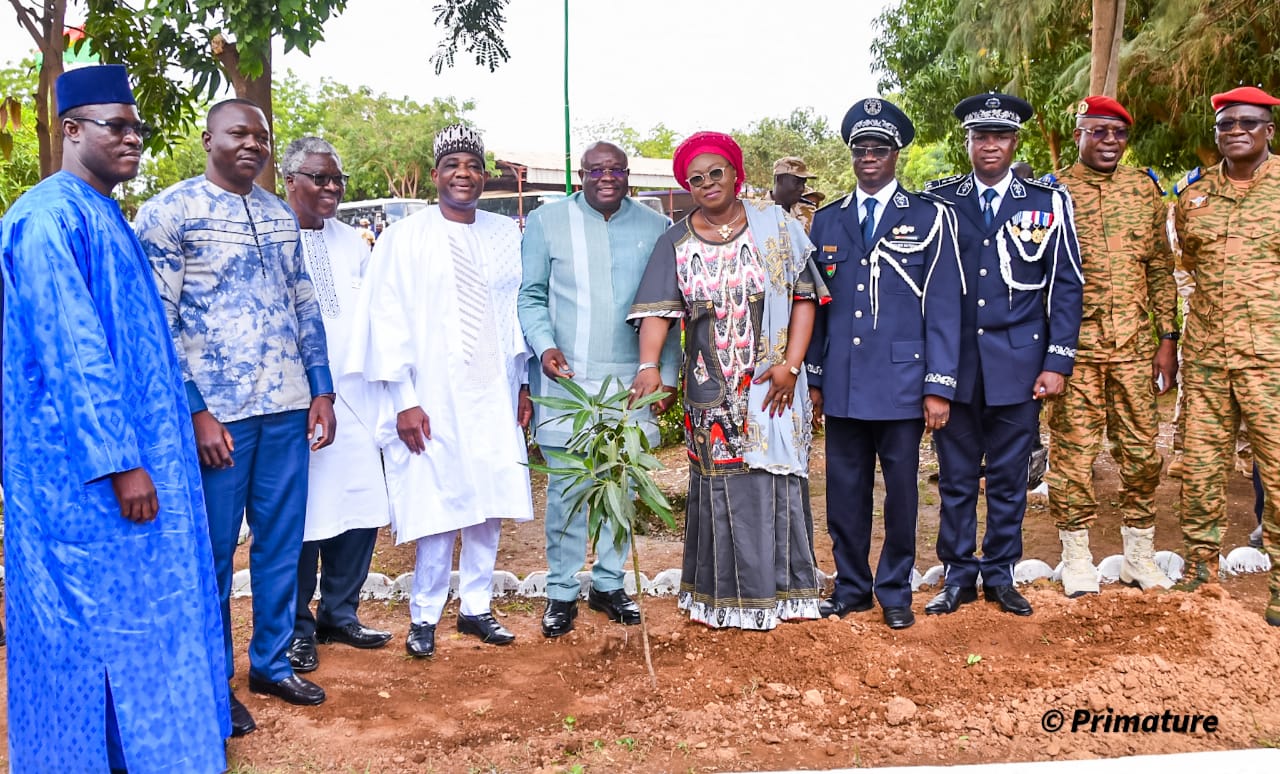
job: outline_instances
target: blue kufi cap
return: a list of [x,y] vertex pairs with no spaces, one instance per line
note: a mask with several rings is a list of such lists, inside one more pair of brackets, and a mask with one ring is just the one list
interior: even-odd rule
[[128,81],[127,70],[123,65],[98,65],[79,68],[67,71],[58,77],[55,84],[57,111],[59,115],[79,106],[94,104],[124,104],[135,105],[136,101]]

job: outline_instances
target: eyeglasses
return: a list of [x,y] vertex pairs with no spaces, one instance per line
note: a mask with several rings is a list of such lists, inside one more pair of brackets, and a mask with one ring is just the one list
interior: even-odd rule
[[696,174],[689,177],[686,181],[691,188],[701,187],[705,182],[709,181],[713,183],[719,182],[724,178],[726,171],[726,167],[718,167],[711,170],[705,174]]
[[858,159],[869,157],[880,160],[887,159],[894,149],[889,146],[852,146],[851,151],[853,158]]
[[1123,127],[1099,127],[1091,128],[1081,127],[1080,131],[1091,138],[1096,142],[1103,142],[1107,140],[1109,136],[1113,136],[1117,142],[1126,142],[1128,138],[1128,129]]
[[298,171],[293,174],[300,175],[310,178],[317,187],[327,187],[331,183],[335,183],[340,186],[345,186],[351,176],[344,174],[321,174]]
[[1246,118],[1244,119],[1226,119],[1215,122],[1215,127],[1218,132],[1223,133],[1232,132],[1238,127],[1245,132],[1252,132],[1256,130],[1261,126],[1273,123],[1270,121],[1253,118]]
[[122,138],[131,132],[144,142],[152,136],[153,130],[151,126],[140,122],[131,122],[120,119],[114,119],[106,120],[94,118],[73,116],[67,119],[79,122],[88,122],[108,130],[115,137]]
[[589,170],[582,170],[582,173],[594,180],[599,180],[607,175],[617,178],[621,178],[626,177],[629,173],[629,168],[594,168]]

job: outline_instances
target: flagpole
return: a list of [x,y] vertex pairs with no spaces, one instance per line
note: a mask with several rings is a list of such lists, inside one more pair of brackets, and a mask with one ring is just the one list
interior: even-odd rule
[[569,78],[569,0],[564,0],[564,133],[565,163],[565,192],[567,196],[573,193],[572,173],[570,160],[571,154],[570,127]]

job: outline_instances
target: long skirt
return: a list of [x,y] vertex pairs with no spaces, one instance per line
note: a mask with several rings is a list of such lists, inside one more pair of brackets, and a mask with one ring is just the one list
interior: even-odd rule
[[813,528],[807,479],[794,475],[776,475],[759,469],[704,477],[691,465],[681,588],[677,604],[694,620],[715,628],[730,627],[751,630],[772,630],[783,620],[819,618],[820,591],[813,546]]

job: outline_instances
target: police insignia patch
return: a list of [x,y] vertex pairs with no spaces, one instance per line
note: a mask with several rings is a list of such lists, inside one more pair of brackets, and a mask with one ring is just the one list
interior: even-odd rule
[[837,264],[829,264],[824,266],[824,272],[828,278],[832,278],[836,272]]
[[984,103],[986,108],[992,109],[999,108],[1001,103],[999,99],[995,97],[991,97]]
[[864,101],[863,108],[867,115],[872,116],[878,115],[882,110],[882,106],[880,100],[875,98],[871,98]]

